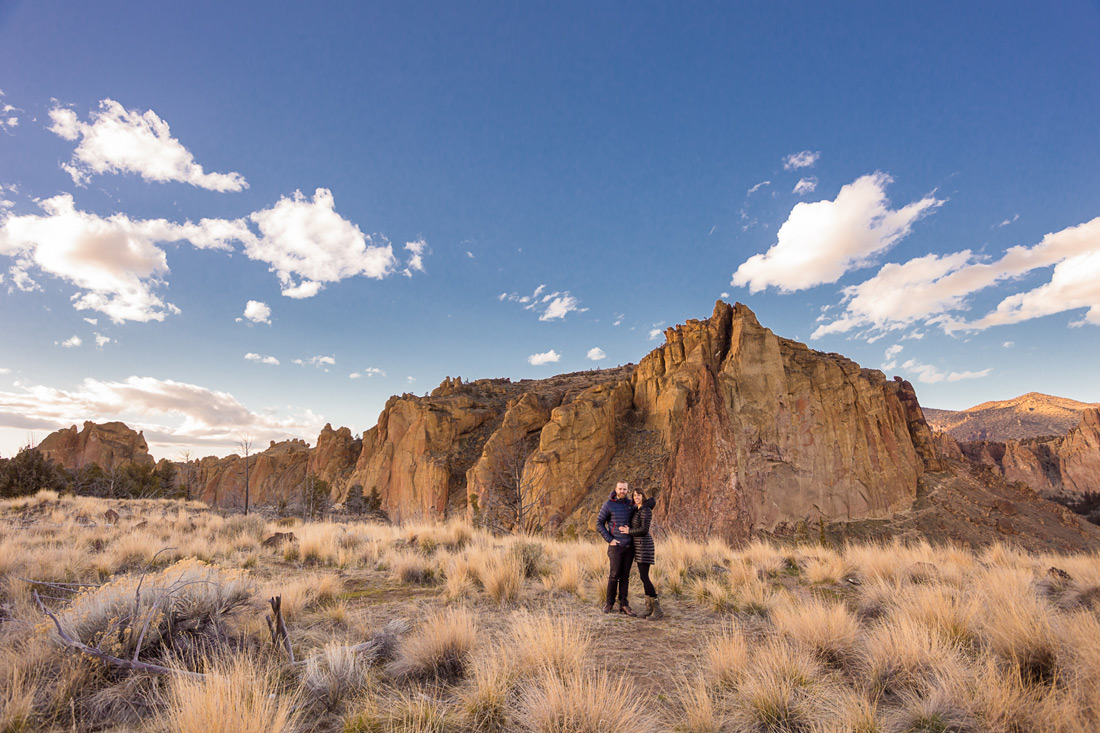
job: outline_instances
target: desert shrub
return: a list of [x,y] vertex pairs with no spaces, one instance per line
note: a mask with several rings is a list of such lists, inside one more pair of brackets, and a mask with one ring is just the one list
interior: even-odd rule
[[702,674],[691,677],[679,677],[675,682],[676,698],[681,708],[678,723],[675,729],[684,733],[721,733],[724,721],[711,692],[711,686]]
[[481,731],[501,731],[507,729],[509,708],[511,704],[513,688],[518,677],[518,671],[510,658],[508,649],[498,648],[477,657],[472,664],[468,681],[458,692],[458,707],[470,728]]
[[1057,655],[1057,644],[1050,607],[1045,605],[1032,590],[1030,572],[1010,567],[993,568],[986,574],[978,595],[982,610],[974,616],[976,632],[1002,660],[1019,667],[1025,679],[1032,681],[1049,681],[1056,671]]
[[472,614],[464,608],[451,608],[428,616],[417,631],[401,642],[396,658],[390,665],[390,673],[397,677],[430,680],[453,681],[461,677],[467,669],[477,638],[477,628]]
[[481,569],[480,577],[486,595],[494,601],[501,604],[515,602],[521,596],[525,577],[525,568],[515,556],[511,553],[490,555],[486,565]]
[[721,631],[710,639],[704,648],[702,660],[702,669],[708,682],[719,687],[733,687],[740,679],[748,663],[748,645],[741,630],[736,625],[726,625]]
[[519,539],[511,543],[509,550],[521,567],[525,578],[532,578],[537,577],[539,565],[544,553],[544,548],[541,543],[524,539]]
[[739,730],[790,731],[807,730],[813,725],[813,712],[821,707],[816,688],[820,675],[820,667],[817,661],[806,652],[781,639],[771,638],[755,649],[751,664],[747,667],[737,688],[734,718]]
[[400,551],[391,551],[386,556],[385,562],[393,579],[401,583],[428,585],[434,582],[436,578],[436,569],[431,559],[416,553]]
[[59,617],[60,624],[72,638],[116,656],[130,658],[145,652],[150,652],[171,640],[177,647],[184,639],[215,630],[222,617],[250,602],[255,589],[248,577],[238,571],[223,571],[196,560],[183,560],[157,573],[147,576],[128,576],[80,594]]
[[521,670],[547,670],[564,677],[581,673],[587,661],[592,641],[591,633],[577,621],[565,616],[522,611],[514,614],[511,620],[511,648],[517,668]]
[[259,541],[263,539],[266,531],[266,522],[261,516],[254,514],[250,515],[235,515],[225,520],[216,532],[216,536],[231,541],[243,536]]
[[300,714],[295,711],[297,700],[295,695],[282,693],[278,670],[245,654],[230,660],[214,662],[206,675],[200,678],[177,676],[170,679],[167,703],[159,721],[163,729],[185,733],[237,733],[241,731],[293,731],[298,729]]
[[857,621],[842,604],[828,603],[815,599],[809,599],[804,602],[780,604],[771,613],[772,622],[778,632],[810,650],[822,661],[828,665],[839,665],[852,660],[855,655],[859,629]]
[[308,660],[303,678],[303,684],[313,695],[319,697],[331,708],[343,700],[348,695],[358,691],[368,679],[369,664],[362,656],[351,650],[348,646],[335,642],[327,643],[322,651]]
[[960,663],[957,650],[932,629],[906,616],[901,616],[886,623],[878,623],[866,636],[857,666],[862,684],[866,686],[870,699],[893,701],[907,694],[924,694],[932,688],[935,681],[952,673]]
[[612,681],[605,672],[575,675],[565,679],[553,674],[540,675],[525,683],[521,694],[516,724],[520,729],[537,733],[604,733],[611,729],[645,733],[660,731],[658,721],[646,710],[647,702],[624,677]]

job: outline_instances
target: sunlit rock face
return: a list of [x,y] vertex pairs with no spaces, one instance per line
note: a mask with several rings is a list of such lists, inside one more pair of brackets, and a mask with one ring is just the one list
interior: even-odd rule
[[634,406],[661,435],[670,454],[657,516],[668,523],[742,539],[753,528],[771,528],[782,522],[883,517],[911,505],[923,470],[939,467],[932,440],[910,384],[902,381],[888,381],[880,371],[865,369],[839,355],[813,351],[798,342],[780,338],[762,326],[747,306],[718,303],[711,317],[666,330],[666,343],[641,361],[634,375]]
[[48,459],[67,469],[79,469],[94,463],[109,472],[126,463],[133,463],[152,466],[154,462],[143,434],[132,430],[122,422],[109,422],[101,424],[86,421],[79,433],[75,425],[50,434],[36,447]]

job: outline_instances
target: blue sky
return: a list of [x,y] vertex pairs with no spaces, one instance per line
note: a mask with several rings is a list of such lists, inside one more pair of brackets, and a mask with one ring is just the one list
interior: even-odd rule
[[0,2],[0,455],[82,419],[120,419],[145,430],[156,456],[227,454],[244,433],[265,441],[294,436],[312,441],[325,421],[365,432],[393,393],[430,391],[446,376],[526,378],[637,361],[663,340],[662,328],[709,315],[717,298],[745,302],[777,333],[912,380],[924,406],[958,409],[1035,390],[1095,402],[1100,338],[1100,13],[1095,3],[775,3],[460,3],[65,3]]

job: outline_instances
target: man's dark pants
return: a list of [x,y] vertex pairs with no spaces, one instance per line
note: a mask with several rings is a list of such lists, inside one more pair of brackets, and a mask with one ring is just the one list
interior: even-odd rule
[[628,598],[629,576],[634,557],[634,546],[610,545],[607,550],[610,563],[610,569],[607,590],[606,603],[609,605],[614,603],[617,589],[620,605],[628,605]]

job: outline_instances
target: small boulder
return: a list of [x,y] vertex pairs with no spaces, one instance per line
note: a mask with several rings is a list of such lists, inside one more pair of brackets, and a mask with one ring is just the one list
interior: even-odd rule
[[298,542],[298,538],[291,532],[277,532],[267,538],[261,543],[264,548],[277,548],[286,543],[294,543]]
[[116,524],[121,516],[113,509],[108,509],[103,514],[105,521],[109,524]]

